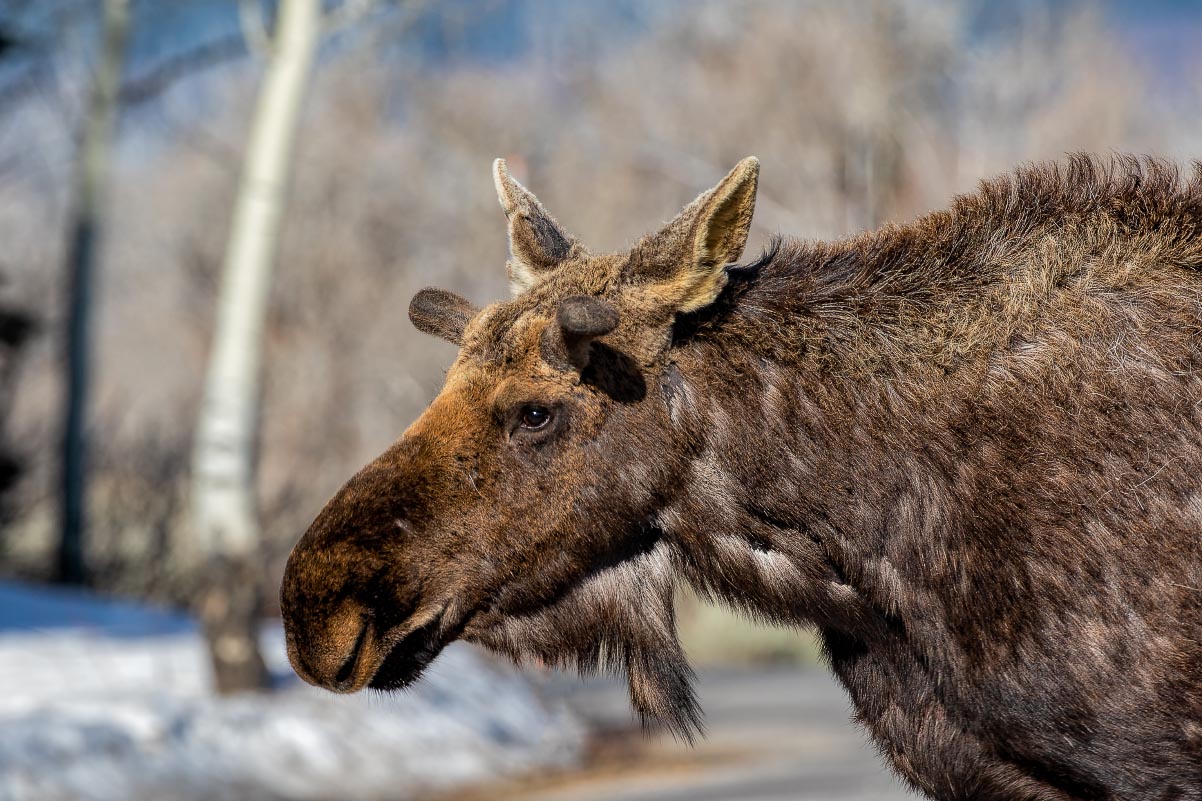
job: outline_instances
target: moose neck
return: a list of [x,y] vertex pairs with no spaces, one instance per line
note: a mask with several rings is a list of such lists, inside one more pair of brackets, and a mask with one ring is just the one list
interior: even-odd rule
[[[929,445],[939,436],[936,427],[955,423],[986,373],[991,343],[980,340],[957,350],[953,346],[990,296],[989,287],[956,288],[954,275],[930,274],[923,286],[915,276],[892,276],[879,264],[840,262],[838,253],[793,244],[775,252],[754,274],[735,281],[709,319],[684,320],[672,364],[661,385],[673,427],[694,441],[680,496],[662,512],[660,523],[685,554],[685,577],[703,593],[740,607],[759,618],[788,623],[809,623],[866,638],[886,632],[903,605],[917,598],[917,577],[906,575],[906,555],[889,553],[895,527],[905,525],[937,538],[945,527],[946,488],[931,483],[955,471],[932,469],[943,456]],[[844,271],[842,289],[821,278],[822,267]],[[773,297],[773,286],[794,287]]]

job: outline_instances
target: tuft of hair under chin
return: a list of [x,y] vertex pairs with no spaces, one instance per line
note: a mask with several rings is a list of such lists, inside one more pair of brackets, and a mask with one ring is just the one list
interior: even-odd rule
[[606,673],[626,678],[631,701],[645,728],[661,724],[678,739],[691,745],[704,730],[701,712],[693,689],[694,675],[678,639],[674,606],[675,574],[670,546],[661,540],[652,547],[624,561],[591,574],[554,603],[530,615],[509,617],[483,644],[516,660],[536,657],[552,667],[578,670],[581,674]]

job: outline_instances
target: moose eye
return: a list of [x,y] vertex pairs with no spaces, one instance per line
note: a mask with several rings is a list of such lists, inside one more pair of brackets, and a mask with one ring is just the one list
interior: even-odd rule
[[544,407],[531,405],[525,407],[521,410],[519,421],[522,428],[528,430],[539,430],[545,427],[551,421],[551,411]]

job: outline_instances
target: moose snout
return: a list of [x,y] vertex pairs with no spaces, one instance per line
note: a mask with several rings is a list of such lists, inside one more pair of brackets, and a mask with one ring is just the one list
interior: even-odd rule
[[350,564],[355,560],[330,549],[306,535],[293,550],[284,573],[280,594],[280,606],[284,627],[288,657],[295,672],[308,683],[337,692],[351,692],[360,689],[370,681],[376,660],[379,636],[372,609],[363,601],[363,593],[356,591]]
[[350,547],[345,540],[325,537],[319,521],[295,546],[285,569],[280,592],[280,607],[289,659],[295,672],[310,684],[336,692],[349,693],[368,687],[395,644],[397,628],[405,619],[394,620],[389,611],[395,604],[407,610],[415,595],[410,584],[387,577],[384,565],[361,547]]
[[[368,589],[356,580],[329,580],[308,567],[313,554],[298,546],[289,562],[280,594],[288,657],[296,673],[308,683],[337,693],[352,693],[368,687],[384,690],[401,689],[414,681],[454,635],[447,636],[443,624],[445,605],[429,604],[419,609],[414,593],[402,594],[401,609],[414,610],[396,618],[389,614],[388,604],[400,593],[399,587]],[[328,568],[333,561],[318,554],[316,561]],[[389,601],[380,606],[382,597]]]
[[351,478],[324,507],[294,547],[284,573],[280,599],[289,658],[295,671],[309,683],[337,692],[354,692],[365,687],[396,688],[415,678],[444,645],[441,614],[447,599],[433,588],[430,577],[422,575],[423,560],[420,545],[429,533],[427,526],[450,481],[435,439],[408,433],[390,449]]
[[347,600],[333,613],[323,617],[309,614],[285,607],[284,616],[288,657],[296,673],[310,684],[340,693],[353,692],[363,688],[371,679],[378,660],[377,655],[379,648],[370,613],[363,605],[353,600]]

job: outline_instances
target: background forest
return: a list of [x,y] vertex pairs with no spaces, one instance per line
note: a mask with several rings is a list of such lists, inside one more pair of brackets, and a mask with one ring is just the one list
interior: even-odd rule
[[[667,218],[744,154],[757,154],[765,166],[752,250],[774,232],[829,239],[936,209],[989,174],[1074,151],[1134,151],[1187,161],[1199,153],[1202,74],[1188,46],[1202,18],[1161,7],[1161,19],[1134,18],[1135,7],[1033,3],[877,2],[613,3],[459,0],[448,3],[378,3],[321,42],[298,126],[267,316],[256,483],[265,552],[273,569],[333,489],[392,440],[434,394],[454,350],[413,331],[404,312],[414,291],[431,283],[454,288],[478,303],[505,296],[505,235],[488,168],[498,155],[593,249],[620,249]],[[94,298],[87,557],[93,582],[124,593],[172,596],[171,554],[183,546],[187,474],[230,219],[264,59],[241,41],[236,3],[173,0],[131,4],[128,50],[120,86]],[[64,274],[77,152],[101,32],[93,3],[9,2],[0,98],[0,221],[4,307],[31,316],[37,328],[5,383],[8,443],[25,468],[9,501],[0,555],[6,573],[52,576],[67,285]]]

